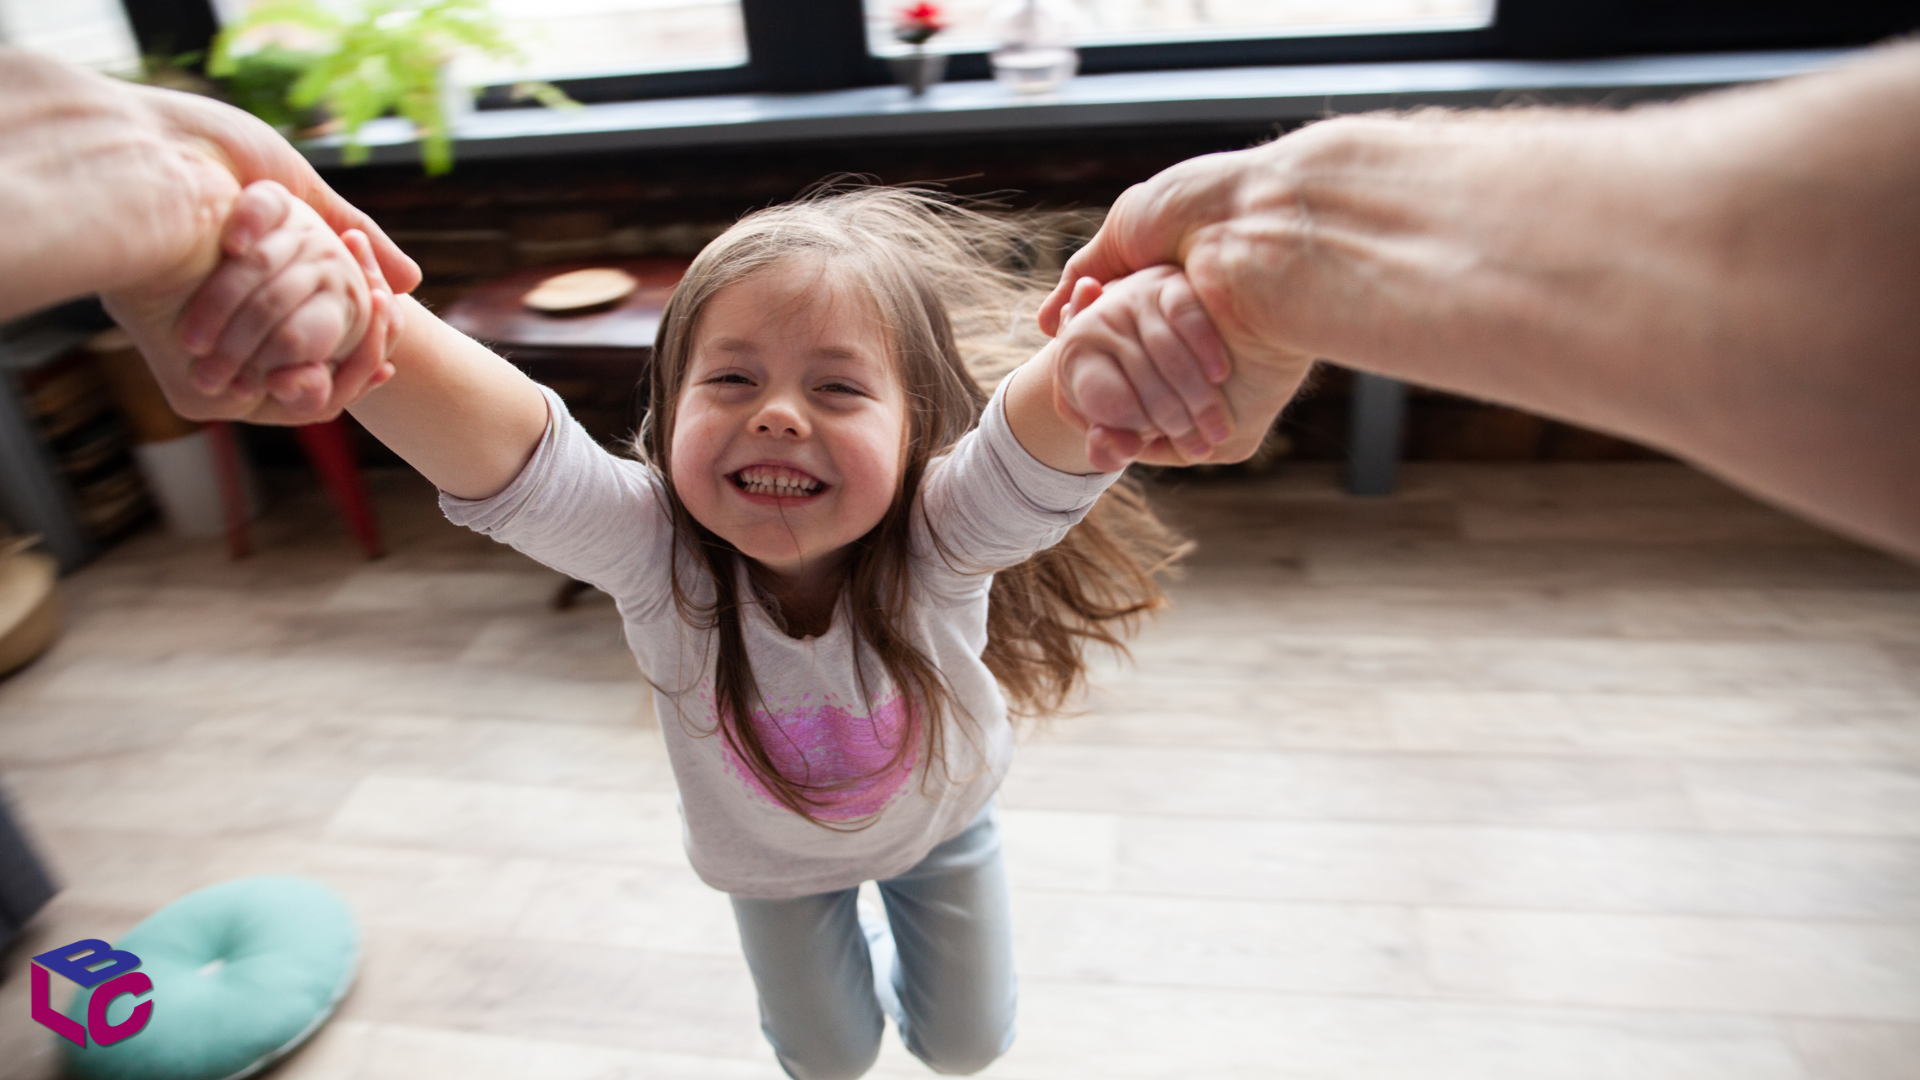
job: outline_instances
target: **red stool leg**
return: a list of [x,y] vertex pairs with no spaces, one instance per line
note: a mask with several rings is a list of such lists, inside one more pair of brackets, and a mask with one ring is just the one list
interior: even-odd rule
[[385,553],[382,538],[361,478],[344,421],[336,420],[298,427],[295,431],[310,461],[369,559],[377,559]]
[[226,537],[230,558],[237,560],[250,555],[250,533],[247,502],[241,466],[240,452],[236,434],[228,421],[208,421],[205,427],[216,471],[226,529]]

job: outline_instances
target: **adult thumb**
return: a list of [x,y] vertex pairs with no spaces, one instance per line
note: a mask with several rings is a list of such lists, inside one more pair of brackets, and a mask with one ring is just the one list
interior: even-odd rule
[[317,179],[303,197],[339,235],[355,228],[365,234],[388,287],[396,294],[408,293],[422,281],[422,273],[418,265],[399,248],[369,216],[346,201],[323,182]]
[[1085,277],[1102,284],[1146,267],[1132,265],[1122,253],[1116,228],[1105,224],[1090,242],[1069,258],[1058,282],[1039,310],[1038,317],[1040,328],[1051,337],[1058,333],[1063,313],[1071,299],[1075,285]]
[[312,207],[339,234],[357,228],[368,235],[376,257],[394,293],[408,292],[419,284],[422,273],[372,219],[334,192],[305,158],[275,130],[257,118],[233,106],[204,97],[152,87],[129,87],[175,134],[214,149],[242,186],[261,180],[275,180]]

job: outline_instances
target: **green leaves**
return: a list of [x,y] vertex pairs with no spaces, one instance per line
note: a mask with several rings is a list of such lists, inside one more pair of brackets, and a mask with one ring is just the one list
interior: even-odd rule
[[[342,156],[347,165],[365,162],[369,151],[357,136],[366,122],[395,112],[413,123],[420,135],[425,172],[435,176],[451,168],[453,155],[444,81],[457,53],[473,49],[495,58],[510,59],[521,55],[490,8],[490,0],[362,0],[357,11],[344,16],[319,0],[267,0],[220,34],[207,70],[217,78],[239,79],[251,58],[277,48],[283,55],[303,55],[309,62],[286,90],[283,111],[239,103],[279,126],[297,111],[323,107],[340,121],[346,140]],[[318,43],[309,54],[277,43],[281,39],[311,39]],[[246,41],[268,36],[270,42],[243,53],[238,51]],[[560,90],[547,86],[553,97],[566,99]],[[550,96],[537,95],[544,105]]]

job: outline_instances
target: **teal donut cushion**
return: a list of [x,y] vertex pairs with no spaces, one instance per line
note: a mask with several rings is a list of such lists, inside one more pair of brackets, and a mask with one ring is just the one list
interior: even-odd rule
[[[134,953],[153,984],[151,1017],[143,1031],[110,1046],[66,1047],[69,1069],[84,1080],[236,1080],[259,1071],[299,1045],[329,1017],[354,978],[359,949],[358,933],[347,905],[331,888],[303,878],[268,876],[237,879],[198,890],[162,908],[117,941],[114,948]],[[136,1007],[135,997],[121,996],[108,1007],[107,1021],[123,1024]],[[67,1016],[85,1024],[87,994],[83,990],[66,1011]]]

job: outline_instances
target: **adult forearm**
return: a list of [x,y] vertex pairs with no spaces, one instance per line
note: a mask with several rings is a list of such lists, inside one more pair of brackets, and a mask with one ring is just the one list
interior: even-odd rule
[[1186,237],[1185,265],[1236,351],[1276,347],[1514,405],[1640,439],[1675,452],[1778,502],[1889,546],[1920,554],[1920,319],[1920,95],[1920,56],[1910,49],[1834,75],[1628,114],[1536,112],[1406,120],[1360,119],[1322,124],[1238,160],[1231,212]]
[[217,153],[208,146],[162,136],[139,97],[107,79],[16,50],[0,49],[0,220],[7,221],[8,241],[0,247],[0,317],[9,317],[53,302],[152,278],[192,254],[201,235],[216,229],[238,186]]

